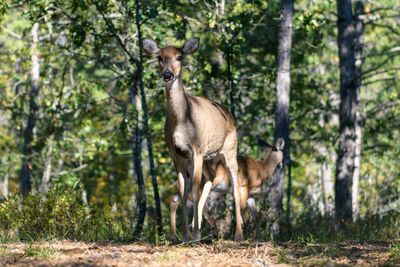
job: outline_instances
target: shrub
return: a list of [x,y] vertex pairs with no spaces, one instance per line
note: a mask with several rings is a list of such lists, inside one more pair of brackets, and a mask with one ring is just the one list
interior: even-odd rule
[[82,192],[80,189],[68,188],[56,188],[51,189],[47,194],[30,194],[26,198],[22,199],[17,195],[12,196],[4,202],[0,204],[0,236],[3,241],[14,240],[25,240],[30,241],[48,239],[66,239],[90,241],[117,240],[126,240],[131,238],[134,219],[132,211],[123,210],[113,211],[110,206],[103,206],[85,205],[82,200]]

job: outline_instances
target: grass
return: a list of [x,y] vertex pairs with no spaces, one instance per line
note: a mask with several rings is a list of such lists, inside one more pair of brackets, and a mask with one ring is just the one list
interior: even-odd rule
[[319,243],[281,242],[283,243],[262,242],[258,243],[250,242],[239,243],[225,240],[217,240],[210,243],[204,243],[172,245],[166,244],[158,246],[142,243],[91,243],[64,241],[57,241],[34,243],[8,243],[0,246],[0,266],[9,264],[26,265],[62,266],[69,265],[83,266],[87,265],[110,266],[156,266],[160,265],[167,266],[186,266],[190,265],[203,266],[244,266],[252,265],[261,266],[279,264],[283,264],[299,266],[336,266],[373,265],[396,266],[400,265],[400,245],[398,241],[388,242],[363,242]]
[[57,252],[53,247],[49,246],[43,246],[31,244],[28,245],[28,246],[24,248],[23,255],[23,257],[30,257],[39,260],[43,260],[48,259],[54,256],[56,253]]
[[390,258],[391,260],[395,261],[400,262],[400,241],[393,241],[389,248]]

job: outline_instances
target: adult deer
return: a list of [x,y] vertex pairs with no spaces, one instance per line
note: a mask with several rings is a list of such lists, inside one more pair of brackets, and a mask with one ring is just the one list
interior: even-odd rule
[[198,208],[203,160],[218,157],[222,158],[229,172],[234,191],[236,221],[235,240],[242,240],[243,236],[241,227],[240,196],[237,179],[238,168],[236,159],[237,153],[237,131],[233,117],[227,109],[214,101],[201,97],[192,96],[185,93],[182,80],[182,62],[185,57],[195,52],[199,46],[199,38],[187,40],[182,48],[171,46],[159,48],[156,42],[150,39],[144,38],[141,44],[147,53],[157,56],[159,63],[162,78],[165,84],[167,100],[167,114],[164,131],[166,143],[170,151],[178,177],[178,187],[183,206],[182,213],[184,230],[183,237],[184,242],[189,241],[189,232],[187,208],[188,191],[188,169],[193,182],[192,188],[193,194],[194,223],[193,240],[196,241],[200,239],[200,231],[198,223]]

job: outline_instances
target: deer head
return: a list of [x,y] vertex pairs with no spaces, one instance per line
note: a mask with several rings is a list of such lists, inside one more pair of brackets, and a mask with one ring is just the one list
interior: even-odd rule
[[188,55],[192,54],[198,50],[199,44],[199,38],[194,38],[187,40],[182,48],[180,48],[173,46],[168,46],[163,48],[159,48],[157,44],[153,39],[143,38],[141,42],[144,50],[149,54],[157,56],[159,63],[162,78],[165,83],[170,83],[174,81],[181,76],[182,63],[183,59]]
[[283,151],[285,144],[285,142],[283,138],[278,138],[274,143],[272,146],[261,139],[258,139],[258,142],[262,150],[266,151],[262,153],[261,158],[262,160],[266,160],[270,162],[276,162],[278,165],[278,167],[281,167],[283,158]]

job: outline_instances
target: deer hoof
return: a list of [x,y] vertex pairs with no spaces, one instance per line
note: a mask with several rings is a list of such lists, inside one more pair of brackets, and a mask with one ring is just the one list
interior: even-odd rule
[[236,233],[234,239],[235,241],[239,242],[244,241],[243,234],[241,233]]
[[176,234],[170,233],[169,238],[170,241],[174,243],[178,242],[177,241],[177,237]]
[[188,243],[189,241],[189,235],[185,235],[183,238],[182,242],[184,243]]
[[200,240],[200,232],[199,231],[195,231],[193,235],[193,241],[197,242],[198,241]]

